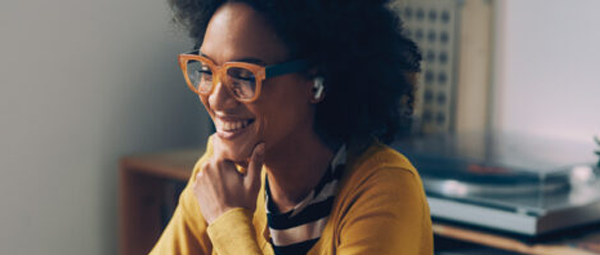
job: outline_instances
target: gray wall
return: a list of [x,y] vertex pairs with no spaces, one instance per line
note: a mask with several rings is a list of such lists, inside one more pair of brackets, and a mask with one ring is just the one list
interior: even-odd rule
[[600,17],[597,13],[600,8],[600,1],[596,0],[498,0],[498,20],[496,29],[497,35],[495,102],[495,128],[558,137],[593,144],[592,134],[600,135],[600,37],[599,29]]
[[176,61],[176,54],[189,49],[191,45],[182,31],[170,23],[170,11],[165,0],[144,1],[140,0],[34,0],[30,1],[0,1],[0,254],[115,254],[117,242],[117,161],[123,154],[202,145],[206,130],[205,115],[196,97],[186,88]]

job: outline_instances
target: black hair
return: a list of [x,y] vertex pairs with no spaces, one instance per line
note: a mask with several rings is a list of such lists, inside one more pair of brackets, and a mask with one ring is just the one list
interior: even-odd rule
[[201,45],[208,22],[216,10],[225,2],[243,2],[252,7],[264,16],[287,46],[292,55],[306,59],[317,64],[317,69],[324,80],[327,96],[316,106],[315,130],[320,137],[329,144],[347,142],[351,140],[365,141],[375,137],[385,143],[393,141],[397,134],[409,129],[414,100],[414,76],[420,69],[421,55],[415,43],[402,33],[402,24],[396,13],[389,8],[389,1],[380,0],[201,0],[168,0],[175,13],[174,20],[186,27],[197,45]]

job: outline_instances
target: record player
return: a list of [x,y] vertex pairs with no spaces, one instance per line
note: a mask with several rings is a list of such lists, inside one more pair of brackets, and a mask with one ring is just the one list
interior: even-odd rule
[[600,171],[594,151],[595,143],[581,144],[547,138],[501,132],[447,134],[418,137],[397,141],[392,146],[410,159],[420,173],[427,195],[432,217],[438,219],[502,231],[519,235],[534,237],[575,227],[600,222]]

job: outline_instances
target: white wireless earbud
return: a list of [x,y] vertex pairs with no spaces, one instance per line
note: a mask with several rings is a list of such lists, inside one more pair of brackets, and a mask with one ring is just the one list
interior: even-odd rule
[[322,77],[316,77],[314,80],[314,91],[315,89],[314,99],[317,100],[321,99],[324,89],[324,84],[323,86],[324,80],[324,78]]

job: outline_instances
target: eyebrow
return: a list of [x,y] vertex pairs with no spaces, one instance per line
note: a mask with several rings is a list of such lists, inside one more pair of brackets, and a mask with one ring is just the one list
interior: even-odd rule
[[[236,59],[232,61],[227,61],[230,62],[245,62],[249,63],[258,64],[264,66],[268,65],[263,61],[257,58],[249,57],[243,57],[245,58]],[[199,54],[200,55],[214,61],[214,60],[207,55],[203,53],[198,50]]]

